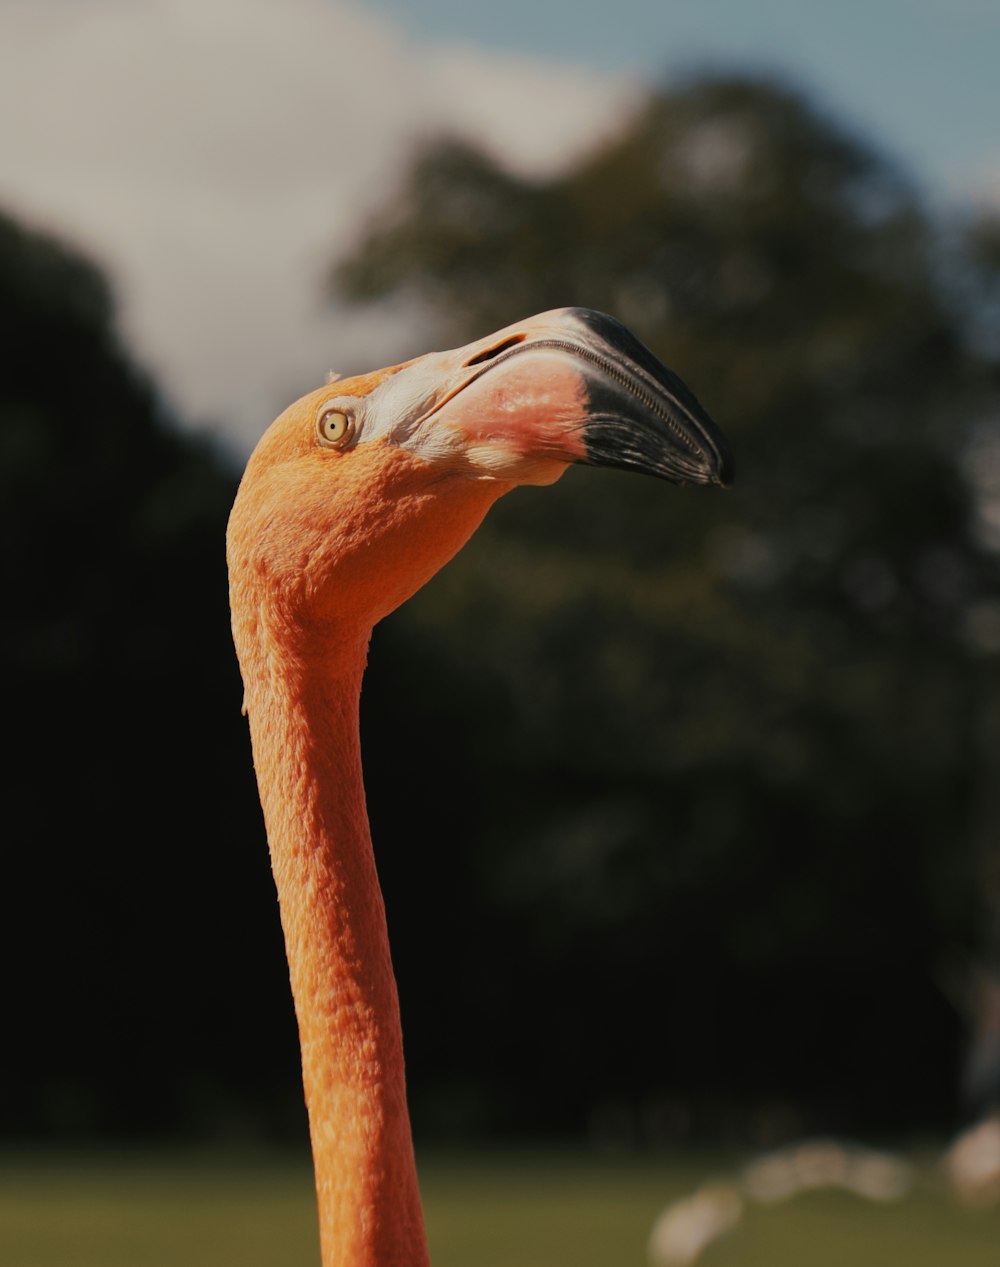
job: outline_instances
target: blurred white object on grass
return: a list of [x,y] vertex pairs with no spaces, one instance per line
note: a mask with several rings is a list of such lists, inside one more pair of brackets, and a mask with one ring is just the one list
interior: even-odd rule
[[760,1203],[772,1204],[787,1200],[803,1192],[826,1188],[837,1188],[849,1191],[868,1200],[883,1202],[898,1200],[908,1194],[913,1182],[912,1168],[894,1155],[828,1140],[818,1140],[804,1143],[758,1158],[749,1165],[744,1174],[743,1188],[750,1199]]
[[697,1262],[704,1250],[738,1224],[743,1215],[743,1201],[734,1187],[722,1185],[707,1185],[689,1197],[678,1200],[666,1208],[658,1218],[651,1233],[648,1250],[649,1261],[655,1267],[686,1267]]
[[992,1206],[1000,1203],[1000,1115],[993,1115],[976,1124],[959,1135],[945,1155],[945,1167],[954,1193],[963,1204],[976,1207]]

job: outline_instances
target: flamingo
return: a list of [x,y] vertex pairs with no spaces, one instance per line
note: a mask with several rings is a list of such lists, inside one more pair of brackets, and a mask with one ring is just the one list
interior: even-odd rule
[[[584,308],[545,312],[468,345],[323,386],[294,402],[266,431],[247,464],[229,521],[227,540],[232,621],[299,1029],[303,1081],[312,1143],[323,1267],[426,1267],[428,1258],[406,1099],[399,1007],[365,804],[359,737],[359,695],[372,627],[419,589],[471,536],[494,501],[519,484],[552,484],[573,463],[622,467],[690,484],[727,484],[732,467],[724,439],[692,392],[617,320]],[[429,764],[427,778],[447,779]]]

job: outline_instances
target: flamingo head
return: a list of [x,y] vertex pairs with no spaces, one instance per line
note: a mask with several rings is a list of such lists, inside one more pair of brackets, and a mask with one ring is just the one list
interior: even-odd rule
[[377,621],[411,595],[463,545],[497,497],[519,484],[551,484],[573,463],[626,468],[678,483],[727,484],[733,467],[724,438],[691,391],[616,319],[586,309],[570,308],[543,313],[458,349],[427,355],[388,369],[329,384],[296,400],[268,429],[248,463],[230,520],[228,546],[232,586],[248,586],[280,614],[286,629],[365,637]]

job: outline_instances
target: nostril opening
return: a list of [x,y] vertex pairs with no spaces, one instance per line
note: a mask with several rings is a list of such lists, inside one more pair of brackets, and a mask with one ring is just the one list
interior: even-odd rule
[[526,337],[523,333],[509,337],[495,346],[480,353],[465,363],[467,367],[478,365],[493,359],[502,353],[509,350],[524,341]]

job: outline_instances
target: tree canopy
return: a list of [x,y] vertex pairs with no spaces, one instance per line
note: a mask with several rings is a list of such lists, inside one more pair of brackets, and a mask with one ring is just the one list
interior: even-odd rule
[[[658,94],[602,148],[549,181],[524,180],[464,143],[444,139],[420,154],[404,184],[331,277],[337,294],[378,305],[406,297],[423,305],[442,342],[463,342],[544,308],[578,303],[615,313],[688,381],[731,438],[737,460],[737,488],[715,496],[592,471],[571,471],[554,490],[518,492],[499,505],[471,547],[377,636],[370,691],[398,664],[391,694],[399,747],[375,737],[392,723],[372,701],[371,740],[388,751],[381,774],[368,769],[382,848],[395,839],[404,876],[391,913],[408,995],[419,1002],[428,977],[458,985],[476,1055],[434,1037],[435,1019],[406,1018],[414,1076],[460,1081],[468,1066],[535,1086],[527,1116],[565,1121],[623,1101],[637,1124],[660,1104],[700,1100],[711,1115],[728,1100],[795,1104],[812,1119],[911,1125],[954,1102],[962,1024],[940,983],[983,937],[983,795],[992,764],[983,736],[995,679],[981,617],[996,603],[995,561],[981,546],[966,459],[974,428],[990,405],[989,369],[970,344],[967,319],[943,270],[943,234],[902,172],[787,88],[755,79],[704,79]],[[455,840],[428,858],[384,805],[390,788],[421,800],[402,748],[429,725],[461,773],[456,796],[424,795],[421,814]],[[457,924],[430,934],[404,896],[427,865],[451,894]],[[490,932],[465,945],[461,922],[477,887],[493,894]]]
[[[238,1103],[283,1072],[294,1089],[294,1024],[284,998],[286,983],[228,623],[223,532],[236,478],[207,444],[181,432],[155,389],[120,342],[110,290],[96,267],[64,245],[0,216],[0,319],[6,351],[0,382],[0,573],[6,604],[0,644],[5,673],[5,876],[0,944],[6,979],[0,1111],[5,1130],[67,1135],[203,1128],[226,1095]],[[258,1023],[283,1031],[293,1052],[283,1065],[257,1037]],[[275,1001],[275,1018],[246,1006],[252,991]]]
[[[463,342],[544,308],[576,303],[618,315],[692,386],[734,443],[738,482],[731,492],[679,489],[616,472],[573,469],[554,487],[505,497],[461,556],[376,633],[362,703],[368,798],[398,972],[417,1135],[588,1130],[599,1140],[662,1142],[688,1132],[911,1128],[952,1124],[969,1035],[951,983],[998,951],[1000,803],[991,770],[1000,737],[997,464],[997,223],[985,217],[955,233],[891,162],[786,87],[748,78],[694,80],[655,95],[603,146],[549,180],[528,180],[454,139],[431,143],[330,280],[340,298],[387,306],[406,298],[423,314],[425,349]],[[236,478],[212,447],[182,430],[120,341],[111,294],[97,269],[67,247],[0,217],[0,304],[7,354],[0,378],[0,578],[10,606],[1,637],[6,670],[8,840],[2,951],[9,982],[1,1107],[7,1129],[76,1133],[304,1129],[294,1025],[228,621],[222,536]]]

